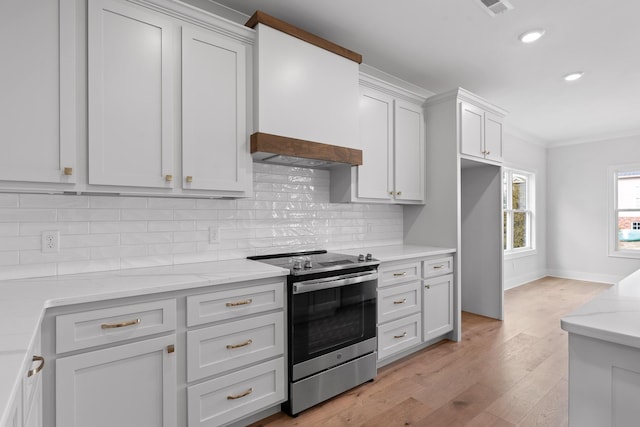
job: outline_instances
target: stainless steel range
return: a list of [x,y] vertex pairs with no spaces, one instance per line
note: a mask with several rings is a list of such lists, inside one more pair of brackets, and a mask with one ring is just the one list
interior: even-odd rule
[[379,261],[368,255],[353,256],[323,251],[307,251],[294,253],[249,257],[254,260],[289,269],[288,284],[288,354],[289,400],[283,406],[283,410],[293,416],[314,405],[376,377],[376,298]]

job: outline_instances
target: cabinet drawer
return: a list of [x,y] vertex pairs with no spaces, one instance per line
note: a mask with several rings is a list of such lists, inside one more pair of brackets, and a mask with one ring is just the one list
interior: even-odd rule
[[421,343],[422,334],[421,327],[421,318],[420,314],[416,314],[382,325],[378,327],[378,359],[382,359]]
[[284,280],[264,285],[234,289],[191,296],[187,297],[187,326],[193,326],[267,311],[284,307],[283,306]]
[[175,330],[176,326],[176,302],[172,299],[129,305],[56,316],[56,352],[61,353],[106,344],[111,344],[126,340]]
[[284,353],[284,314],[280,312],[267,315],[232,322],[187,332],[187,374],[189,382],[242,366]]
[[446,257],[436,258],[432,259],[428,259],[424,261],[424,273],[423,277],[429,277],[447,274],[453,272],[453,258],[451,255]]
[[416,281],[411,283],[387,287],[383,288],[378,291],[378,324],[403,317],[410,314],[420,312],[421,308],[421,281]]
[[264,409],[283,401],[285,397],[285,379],[284,358],[273,360],[202,383],[187,388],[188,409],[188,427],[205,426],[220,426],[245,416],[250,413],[259,410]]
[[396,264],[387,266],[383,264],[380,268],[380,275],[379,286],[382,287],[394,284],[412,281],[420,278],[420,262],[417,261],[400,264]]

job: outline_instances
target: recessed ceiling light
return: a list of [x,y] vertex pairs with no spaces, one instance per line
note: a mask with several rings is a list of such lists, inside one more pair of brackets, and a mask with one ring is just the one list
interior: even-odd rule
[[564,80],[569,82],[578,80],[579,79],[584,75],[584,72],[574,72],[564,76]]
[[531,30],[524,33],[519,36],[519,40],[524,43],[531,43],[536,41],[542,37],[544,35],[545,31],[542,29],[534,29],[536,30]]

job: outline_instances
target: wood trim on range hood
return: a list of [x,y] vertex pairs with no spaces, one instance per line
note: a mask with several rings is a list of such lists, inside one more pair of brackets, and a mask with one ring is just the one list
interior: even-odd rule
[[246,22],[245,26],[253,28],[259,23],[263,24],[294,37],[348,59],[360,64],[362,63],[362,55],[345,48],[332,42],[315,35],[261,11],[256,11],[250,19]]
[[[325,168],[341,165],[346,166],[357,166],[362,165],[362,150],[303,140],[258,132],[251,135],[250,140],[250,150],[254,160],[279,164],[286,164],[294,166]],[[306,163],[305,158],[311,161]]]

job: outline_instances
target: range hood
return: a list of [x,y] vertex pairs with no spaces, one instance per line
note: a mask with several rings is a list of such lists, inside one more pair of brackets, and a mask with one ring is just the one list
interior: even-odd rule
[[362,56],[358,54],[262,12],[258,10],[245,25],[256,30],[256,39],[254,49],[254,128],[256,132],[251,137],[251,151],[254,161],[264,162],[311,168],[327,168],[362,165],[362,157],[358,129],[359,85],[359,65],[362,61]]
[[326,144],[258,132],[251,135],[251,152],[255,161],[284,165],[312,168],[330,168],[338,166],[357,166],[362,165],[362,150]]

